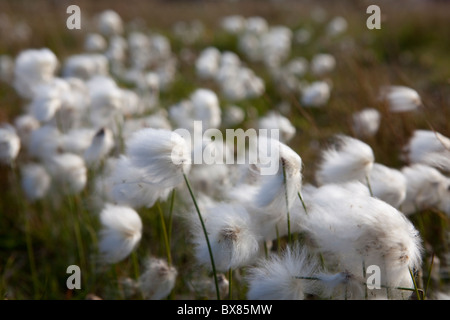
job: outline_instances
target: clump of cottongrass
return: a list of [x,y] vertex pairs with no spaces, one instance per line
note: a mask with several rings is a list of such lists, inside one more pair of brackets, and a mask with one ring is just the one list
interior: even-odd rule
[[36,163],[31,163],[21,166],[21,172],[22,180],[21,182],[22,188],[27,198],[31,201],[33,201],[44,198],[47,194],[49,190],[51,183],[51,178],[44,166]]
[[168,264],[166,260],[157,258],[149,258],[145,263],[145,270],[140,276],[137,284],[139,289],[143,295],[145,299],[152,300],[160,300],[166,298],[174,288],[178,272],[176,268]]
[[407,160],[411,163],[422,163],[436,168],[440,170],[450,172],[450,139],[438,132],[430,130],[415,130],[407,145],[405,146],[404,150]]
[[424,164],[417,163],[410,166],[405,167],[401,170],[406,179],[407,190],[405,199],[401,208],[406,215],[409,215],[421,210],[433,208],[438,208],[448,197],[449,179],[436,169]]
[[353,131],[355,132],[356,136],[361,138],[372,137],[378,132],[381,120],[381,114],[377,109],[373,108],[366,108],[357,112],[352,115],[352,123],[351,123]]
[[[308,215],[304,216],[302,226],[312,244],[322,256],[329,272],[347,272],[359,279],[363,290],[357,290],[347,295],[348,299],[365,299],[359,294],[366,291],[364,287],[366,268],[371,265],[379,266],[380,270],[381,289],[374,289],[370,292],[372,298],[386,297],[391,298],[407,298],[415,287],[410,274],[421,267],[423,247],[419,233],[404,214],[385,202],[371,196],[364,192],[353,192],[340,185],[328,184],[317,189],[308,194]],[[355,188],[366,188],[359,182],[353,182]],[[410,290],[399,290],[400,286]]]
[[374,196],[388,203],[394,207],[398,209],[406,198],[407,182],[406,178],[401,171],[393,168],[388,167],[379,163],[374,163],[369,175],[370,186]]
[[334,56],[330,54],[326,53],[320,53],[315,55],[314,55],[310,63],[311,72],[316,76],[323,76],[328,74],[333,71],[336,65],[336,60]]
[[404,86],[397,86],[393,85],[391,86],[385,86],[380,89],[380,99],[386,103],[388,107],[390,112],[396,113],[405,112],[409,112],[418,110],[423,104],[420,96],[417,91],[411,88]]
[[321,155],[321,161],[318,169],[316,173],[316,180],[319,185],[323,185],[329,183],[340,183],[355,180],[363,182],[366,181],[373,166],[374,160],[374,154],[372,148],[364,142],[358,139],[343,135],[337,135],[333,145],[323,151]]
[[57,154],[62,147],[62,139],[60,131],[55,127],[51,125],[45,125],[35,129],[30,132],[27,146],[27,150],[30,156],[37,159],[44,161],[52,158],[56,154]]
[[113,264],[121,261],[131,254],[131,252],[135,249],[142,237],[142,222],[138,213],[130,207],[106,204],[100,215],[100,220],[102,227],[100,231],[99,251],[100,251],[102,261],[109,264]]
[[315,285],[314,281],[307,279],[313,277],[319,267],[319,263],[315,256],[309,254],[306,248],[297,244],[293,246],[287,246],[280,255],[274,254],[267,259],[261,259],[256,266],[248,268],[246,279],[248,286],[247,298],[251,300],[302,300],[307,298],[308,294],[313,293]]
[[[259,252],[259,237],[254,228],[251,217],[244,207],[237,205],[226,203],[220,203],[211,207],[207,208],[204,219],[206,228],[208,231],[211,244],[211,248],[216,262],[216,267],[218,271],[226,272],[230,269],[236,269],[247,265],[253,262]],[[209,253],[204,236],[199,229],[198,223],[194,223],[196,227],[193,232],[195,248],[195,254],[198,262],[203,265],[209,265]]]
[[11,165],[15,162],[21,148],[21,141],[19,136],[18,136],[14,127],[8,124],[3,124],[0,128],[0,163]]

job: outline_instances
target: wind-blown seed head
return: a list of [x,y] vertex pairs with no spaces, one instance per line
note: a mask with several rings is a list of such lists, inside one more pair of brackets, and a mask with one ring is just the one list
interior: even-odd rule
[[43,198],[47,194],[51,184],[51,178],[44,167],[42,165],[35,163],[31,163],[25,165],[21,167],[21,172],[22,178],[21,182],[22,188],[25,193],[26,197],[31,201]]
[[448,195],[448,191],[449,183],[448,178],[436,169],[424,164],[415,164],[402,168],[402,171],[406,179],[407,188],[406,197],[401,207],[401,211],[408,215],[412,214],[419,210],[434,208],[438,208],[442,202]]
[[97,164],[107,156],[114,146],[114,142],[113,135],[111,130],[107,128],[102,128],[95,134],[89,147],[85,150],[84,155],[84,159],[88,167],[89,166],[94,166]]
[[[302,225],[306,233],[311,239],[318,251],[322,253],[329,271],[338,272],[346,271],[358,278],[363,276],[363,266],[377,265],[380,269],[381,284],[392,288],[399,287],[413,288],[409,270],[418,270],[421,266],[423,249],[419,233],[405,215],[385,202],[367,195],[354,193],[339,185],[330,184],[321,187],[310,193],[307,200],[308,215],[304,217]],[[379,290],[373,294],[378,297],[386,294],[385,290]],[[395,289],[392,296],[398,296],[401,292]]]
[[405,146],[404,150],[407,160],[411,163],[422,163],[436,168],[443,171],[450,172],[450,139],[438,132],[427,130],[415,130],[407,145]]
[[165,201],[167,198],[172,188],[166,188],[147,180],[147,173],[144,169],[133,166],[130,161],[126,156],[121,156],[114,164],[110,174],[106,179],[108,185],[107,196],[110,202],[120,205],[129,206],[133,208],[151,207],[159,200]]
[[374,162],[374,154],[372,148],[362,141],[345,135],[336,136],[335,144],[323,151],[320,165],[316,173],[316,179],[319,185],[330,183],[338,183],[356,180],[364,182],[369,174]]
[[157,258],[148,258],[145,264],[145,270],[139,278],[138,285],[140,290],[145,298],[149,300],[159,300],[163,299],[168,296],[174,287],[176,279],[178,272],[175,267],[168,265],[167,261]]
[[[259,252],[259,238],[253,229],[252,222],[249,214],[242,206],[224,203],[220,203],[211,207],[207,207],[204,220],[215,262],[217,270],[224,272],[230,269],[234,269],[245,266],[253,262]],[[200,232],[197,220],[195,218],[192,222],[199,232],[194,232],[195,255],[199,263],[206,266],[210,266],[210,257],[205,238],[202,232]]]
[[374,196],[390,204],[395,208],[399,208],[403,202],[406,196],[407,184],[406,178],[401,171],[396,169],[390,168],[379,163],[374,163],[369,176],[370,186]]
[[45,164],[54,182],[58,184],[64,193],[73,194],[78,194],[85,188],[87,181],[87,170],[83,158],[75,154],[69,153],[55,154],[53,157],[46,160]]
[[312,277],[318,268],[318,262],[314,257],[309,255],[308,251],[297,244],[292,247],[289,246],[279,255],[272,254],[268,259],[261,259],[255,267],[248,268],[248,275],[245,277],[249,288],[247,294],[248,300],[301,300],[305,299],[306,295],[313,292],[314,281],[299,278],[305,278]]
[[187,174],[191,167],[191,153],[189,145],[187,141],[177,133],[169,130],[161,129],[146,128],[136,132],[131,136],[127,142],[127,154],[132,165],[145,170],[145,180],[149,183],[157,184],[161,187],[174,187],[181,183],[183,179],[183,174]]
[[422,105],[421,98],[417,91],[411,88],[404,86],[385,86],[380,89],[380,98],[388,104],[389,110],[391,112],[397,113],[398,112],[406,112],[418,110]]
[[14,127],[8,124],[3,124],[0,128],[0,163],[7,164],[12,164],[17,157],[21,148],[21,141],[19,136],[18,136]]
[[353,114],[352,117],[352,128],[356,135],[361,138],[370,137],[374,136],[378,132],[380,124],[381,118],[381,114],[377,109],[373,108],[366,108],[362,110]]
[[140,217],[136,211],[129,207],[106,204],[100,215],[100,220],[102,227],[100,231],[99,251],[100,251],[102,261],[106,263],[111,264],[119,262],[126,258],[135,248],[141,239],[142,235],[142,222]]

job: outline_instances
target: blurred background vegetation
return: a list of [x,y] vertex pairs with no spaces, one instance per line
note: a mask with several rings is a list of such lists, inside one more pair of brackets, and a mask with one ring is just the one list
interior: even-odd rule
[[[379,133],[366,141],[374,150],[377,162],[398,168],[404,165],[399,155],[414,129],[433,129],[450,137],[450,1],[173,1],[142,1],[134,0],[86,1],[0,0],[0,54],[14,57],[23,49],[48,47],[62,61],[69,56],[83,51],[84,36],[91,30],[91,18],[105,9],[115,10],[128,26],[136,25],[162,34],[170,38],[173,52],[179,57],[187,45],[196,55],[207,46],[238,52],[236,38],[220,30],[219,21],[227,15],[262,16],[272,25],[284,25],[294,30],[304,27],[313,31],[309,44],[292,46],[291,57],[301,56],[309,59],[318,52],[327,52],[335,55],[337,66],[331,77],[333,87],[332,96],[325,109],[306,109],[301,107],[296,96],[282,95],[268,76],[263,65],[247,61],[254,71],[266,80],[266,93],[262,98],[241,102],[242,108],[253,108],[261,115],[285,100],[293,104],[288,115],[298,132],[290,145],[303,157],[305,181],[313,182],[318,153],[334,133],[352,134],[349,122],[353,113],[365,107],[378,106],[377,96],[379,88],[384,85],[406,85],[418,91],[424,103],[424,112],[393,115],[382,109],[382,121]],[[65,286],[67,265],[78,263],[79,245],[74,241],[73,220],[69,213],[75,209],[82,227],[83,250],[93,253],[98,222],[89,214],[83,193],[67,202],[67,208],[56,211],[49,202],[26,203],[16,177],[9,167],[0,167],[0,294],[7,299],[46,299],[85,298],[88,293],[95,293],[106,298],[120,298],[112,282],[118,274],[132,276],[133,264],[130,259],[110,270],[95,271],[95,259],[89,259],[84,267],[90,270],[84,278],[82,290],[69,291]],[[437,212],[430,211],[412,218],[420,230],[427,244],[427,259],[434,254],[440,258],[443,270],[448,262],[448,218]],[[180,60],[176,79],[170,89],[161,95],[161,105],[167,106],[184,98],[196,87],[205,86],[214,88],[214,84],[203,82],[196,78],[192,61]],[[11,122],[24,111],[24,104],[10,85],[0,83],[0,122]],[[146,246],[139,246],[137,256],[150,252],[162,254],[156,213],[150,211],[143,214],[144,224],[151,229],[144,233]],[[173,232],[174,261],[181,261],[179,279],[187,279],[195,272],[189,264],[191,253],[182,235]],[[203,35],[193,43],[187,44],[173,34],[173,25],[180,21],[200,21],[204,27]],[[349,24],[344,34],[332,39],[325,36],[324,25],[311,18],[319,9],[326,21],[337,16],[343,16]],[[67,30],[66,25],[66,8],[74,3],[81,8],[82,30]],[[381,30],[369,30],[366,26],[367,15],[366,8],[372,3],[380,6],[382,15]],[[186,284],[179,280],[173,298],[197,297],[182,290]],[[428,280],[428,267],[424,267],[424,280]],[[29,246],[33,247],[34,257],[29,255]],[[244,291],[236,293],[235,297],[244,297]]]

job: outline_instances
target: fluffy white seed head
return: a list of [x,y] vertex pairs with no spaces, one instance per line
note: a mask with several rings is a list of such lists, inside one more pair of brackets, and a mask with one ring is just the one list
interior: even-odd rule
[[258,124],[258,128],[260,129],[275,130],[279,130],[280,141],[284,143],[288,143],[295,135],[296,129],[292,124],[289,119],[285,117],[278,113],[271,111],[263,117],[259,119]]
[[352,128],[356,135],[361,138],[370,137],[374,136],[378,132],[381,120],[381,116],[380,112],[376,109],[372,108],[366,108],[357,112],[352,115]]
[[63,153],[61,154],[56,154],[46,160],[45,166],[52,177],[53,181],[59,185],[60,189],[63,193],[74,194],[78,194],[85,188],[87,181],[87,170],[83,158],[78,155],[70,153]]
[[401,171],[393,168],[388,167],[379,163],[374,163],[369,176],[369,181],[372,192],[374,196],[388,203],[394,207],[399,208],[403,202],[406,196],[407,185],[407,181],[405,177]]
[[336,65],[336,60],[334,56],[330,54],[326,53],[322,53],[314,55],[310,63],[311,72],[315,75],[318,76],[323,76],[333,71]]
[[113,134],[111,130],[107,128],[102,128],[95,134],[89,147],[85,150],[84,155],[84,159],[87,166],[95,166],[107,156],[114,147],[114,141]]
[[364,182],[368,176],[375,160],[372,148],[364,142],[358,139],[343,135],[337,135],[334,145],[333,145],[323,151],[321,155],[321,161],[318,169],[316,173],[316,177],[317,183],[321,185],[329,183],[337,183],[355,180]]
[[106,37],[110,37],[115,35],[119,35],[123,33],[124,29],[123,23],[122,19],[118,13],[112,10],[105,10],[99,14],[98,19],[98,30],[102,35]]
[[411,163],[422,163],[436,168],[443,171],[450,172],[450,139],[438,132],[427,130],[415,130],[407,145],[404,150],[406,155],[407,160]]
[[100,235],[99,248],[102,260],[106,263],[111,264],[119,262],[126,258],[136,247],[141,239],[142,235],[142,222],[140,216],[136,211],[129,207],[106,204],[100,215],[100,220],[102,227],[99,234]]
[[45,197],[50,187],[51,183],[51,177],[47,172],[44,166],[36,163],[31,163],[25,165],[21,167],[21,174],[22,178],[21,182],[22,188],[27,198],[32,201]]
[[331,87],[327,82],[323,81],[316,81],[302,88],[301,99],[301,103],[306,107],[321,107],[325,105],[328,101],[331,95]]
[[[231,268],[234,269],[245,266],[253,262],[259,252],[259,239],[253,228],[250,216],[244,207],[226,203],[220,203],[207,208],[204,214],[205,226],[207,231],[217,270],[225,272]],[[192,220],[196,225],[194,237],[195,253],[198,262],[203,265],[210,267],[210,258],[206,240],[198,225],[197,219]]]
[[191,167],[191,152],[190,147],[185,139],[175,132],[163,129],[146,128],[138,131],[133,134],[127,142],[127,154],[133,166],[145,169],[145,177],[148,182],[157,184],[162,187],[176,187],[183,179],[183,174],[187,174]]
[[411,88],[404,86],[388,86],[380,88],[380,96],[382,100],[386,102],[389,108],[389,111],[394,113],[401,112],[406,112],[418,110],[422,105],[422,101],[420,96],[417,91]]
[[138,285],[140,290],[145,298],[151,300],[160,300],[166,298],[174,288],[176,279],[178,272],[175,267],[168,265],[167,261],[157,258],[148,258],[145,264],[145,269],[139,278]]
[[298,278],[303,276],[303,278],[312,277],[318,268],[318,261],[309,255],[308,251],[304,248],[296,244],[292,247],[288,246],[280,255],[272,255],[267,259],[263,259],[254,267],[248,269],[248,274],[246,278],[249,288],[247,294],[248,300],[303,300],[308,293],[312,292],[314,281]]
[[437,208],[448,197],[449,179],[436,169],[427,165],[421,164],[413,164],[413,165],[405,167],[401,170],[406,179],[407,188],[406,197],[401,207],[401,210],[408,215],[424,209]]
[[15,129],[12,125],[5,123],[0,128],[0,163],[7,164],[12,164],[17,157],[21,148],[21,142],[20,138],[17,134]]

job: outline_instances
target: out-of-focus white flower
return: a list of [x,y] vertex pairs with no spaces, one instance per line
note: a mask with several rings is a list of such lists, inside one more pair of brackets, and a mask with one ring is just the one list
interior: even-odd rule
[[15,60],[14,77],[13,85],[19,95],[27,99],[31,99],[35,95],[36,86],[50,82],[55,76],[58,65],[58,60],[55,54],[49,48],[44,48],[42,49],[28,49],[20,52]]
[[310,68],[312,73],[317,76],[323,76],[333,71],[336,65],[336,60],[334,56],[330,54],[326,53],[320,53],[315,55],[314,55],[310,63]]
[[62,145],[61,134],[58,129],[53,126],[49,125],[45,125],[35,129],[30,133],[28,145],[28,153],[33,157],[43,161],[47,159],[52,157],[60,151]]
[[[259,252],[259,238],[253,227],[250,215],[243,207],[226,203],[220,203],[204,210],[204,216],[205,226],[209,235],[209,239],[217,270],[225,272],[231,268],[234,269],[245,266],[253,262]],[[210,258],[209,253],[204,235],[200,229],[196,218],[193,222],[196,227],[193,232],[195,248],[195,254],[199,263],[206,266],[210,266]]]
[[109,66],[107,58],[103,54],[95,53],[83,53],[69,56],[65,61],[63,67],[62,73],[65,78],[72,77],[79,78],[83,80],[88,80],[95,76],[105,76],[109,75]]
[[92,139],[96,133],[94,128],[87,127],[76,128],[72,129],[65,133],[61,135],[60,142],[61,151],[67,152],[75,154],[82,156],[91,143]]
[[139,278],[138,285],[140,290],[145,298],[151,300],[159,300],[163,299],[168,296],[174,287],[176,279],[178,272],[175,267],[168,265],[167,261],[162,259],[154,258],[149,258],[145,264],[145,270]]
[[340,16],[335,16],[327,25],[327,31],[328,35],[333,36],[335,36],[340,35],[346,31],[348,27],[348,23],[346,19],[344,17]]
[[302,88],[301,97],[301,103],[306,107],[321,107],[325,105],[328,101],[330,97],[331,93],[331,87],[327,82],[323,81],[314,81],[314,82]]
[[415,130],[407,145],[405,146],[404,150],[407,160],[411,163],[420,163],[425,164],[446,172],[450,172],[450,139],[438,132],[427,130]]
[[337,135],[333,145],[322,151],[320,164],[316,174],[316,180],[319,185],[323,185],[329,183],[338,183],[356,180],[364,183],[369,175],[375,159],[373,151],[371,147],[363,141],[344,135]]
[[399,208],[403,202],[406,196],[407,182],[405,177],[401,171],[396,169],[390,168],[386,166],[379,163],[374,163],[369,175],[369,180],[371,189],[374,196],[388,203],[394,207]]
[[103,52],[107,47],[107,43],[105,39],[101,34],[97,33],[90,33],[86,35],[84,42],[84,49],[88,52]]
[[246,32],[255,34],[260,35],[268,31],[269,29],[269,25],[266,19],[260,16],[251,16],[246,18],[246,22],[245,29]]
[[244,30],[246,26],[246,18],[240,15],[231,15],[223,18],[220,23],[222,29],[229,33],[234,34],[238,34]]
[[136,211],[129,207],[106,204],[100,215],[100,220],[102,227],[100,231],[99,251],[100,251],[102,261],[106,263],[113,264],[121,261],[127,257],[135,249],[142,237],[142,221],[139,215]]
[[51,184],[51,178],[44,167],[42,165],[35,163],[31,163],[25,165],[21,167],[21,172],[22,178],[21,182],[22,188],[27,198],[31,201],[37,200],[42,198],[47,195],[49,189]]
[[21,141],[21,145],[28,149],[28,145],[30,137],[31,132],[32,132],[41,126],[38,120],[32,116],[28,114],[23,114],[14,119],[14,124],[15,128],[18,135]]
[[17,157],[21,148],[21,141],[19,137],[16,132],[15,128],[11,125],[6,123],[0,127],[0,162],[4,164],[8,164],[8,165],[13,163]]
[[381,116],[380,112],[376,109],[372,108],[366,108],[357,112],[352,115],[352,128],[357,136],[361,138],[370,137],[374,136],[378,132],[381,120]]
[[245,112],[241,107],[234,105],[230,105],[224,108],[223,124],[228,127],[231,127],[239,124],[243,122],[245,118]]
[[213,79],[218,71],[220,62],[221,54],[217,48],[213,47],[208,47],[203,50],[200,54],[195,63],[196,72],[198,76],[202,79]]
[[107,128],[99,129],[93,138],[91,143],[89,147],[85,150],[84,155],[84,159],[87,166],[95,166],[107,156],[114,146],[114,142],[113,135],[111,130]]
[[266,259],[261,259],[256,266],[249,268],[246,277],[249,287],[247,294],[248,300],[303,300],[309,293],[313,292],[314,282],[308,279],[300,279],[312,277],[318,269],[319,265],[317,259],[310,255],[306,249],[297,244],[292,247],[288,246],[280,255],[273,255]]
[[380,89],[380,99],[385,102],[386,102],[390,112],[395,112],[393,113],[401,112],[417,111],[422,105],[422,101],[420,96],[417,91],[411,88],[404,86],[385,86]]
[[188,142],[176,132],[163,129],[146,128],[135,132],[126,143],[127,147],[126,151],[132,165],[145,170],[145,178],[148,183],[152,183],[162,187],[175,187],[183,181],[183,174],[187,174],[191,167],[191,152]]
[[63,153],[61,154],[56,154],[46,159],[45,165],[53,180],[58,186],[63,193],[74,194],[78,194],[85,188],[87,181],[87,170],[83,158],[78,155],[70,153]]
[[209,128],[218,128],[221,123],[221,111],[217,95],[214,91],[207,89],[203,89],[201,88],[196,90],[191,94],[190,99],[192,101],[194,114],[193,116],[194,120],[202,121],[202,125],[205,130]]
[[427,165],[418,163],[402,168],[402,172],[406,178],[407,188],[406,197],[401,207],[402,213],[403,211],[407,216],[423,209],[438,208],[444,199],[449,196],[448,191],[449,186],[450,186],[448,178],[436,169]]
[[280,132],[279,136],[282,143],[287,143],[295,136],[296,130],[288,118],[285,117],[280,114],[273,111],[270,111],[269,113],[259,119],[258,124],[258,129],[267,129],[270,133],[270,130],[277,130]]
[[99,14],[98,19],[98,31],[106,37],[109,37],[122,34],[124,30],[123,23],[122,19],[118,13],[112,10],[105,10]]

